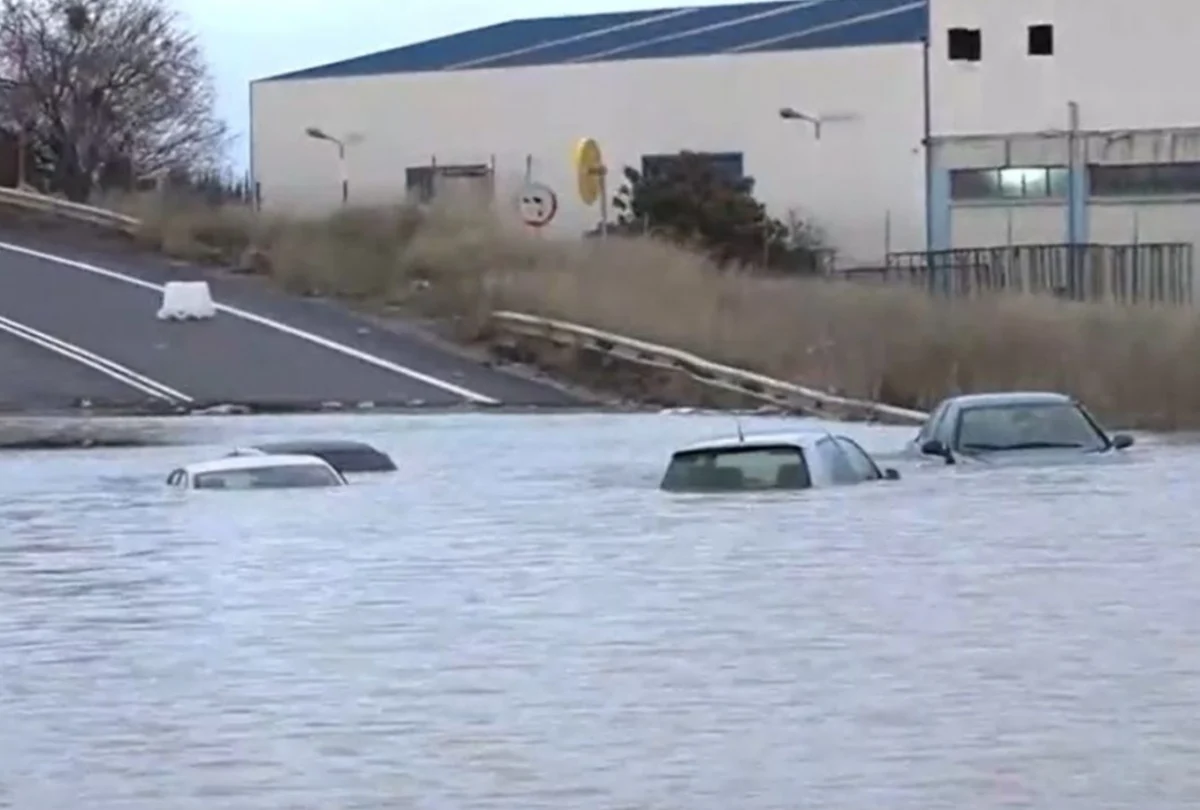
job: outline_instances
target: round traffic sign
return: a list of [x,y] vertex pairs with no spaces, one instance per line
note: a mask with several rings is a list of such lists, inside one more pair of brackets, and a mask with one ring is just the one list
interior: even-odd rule
[[583,138],[577,143],[574,158],[579,194],[585,205],[592,205],[596,203],[604,192],[604,176],[605,169],[602,153],[599,145],[593,138]]
[[533,183],[522,189],[518,197],[518,206],[521,218],[525,224],[534,227],[542,227],[550,223],[554,218],[558,209],[558,201],[557,196],[551,188],[543,184]]

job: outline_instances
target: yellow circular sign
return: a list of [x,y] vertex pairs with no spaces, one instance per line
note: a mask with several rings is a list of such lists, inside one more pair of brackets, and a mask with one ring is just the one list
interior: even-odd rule
[[576,145],[574,160],[577,175],[579,195],[584,204],[589,206],[595,204],[603,194],[605,169],[601,150],[597,142],[591,138],[583,138]]

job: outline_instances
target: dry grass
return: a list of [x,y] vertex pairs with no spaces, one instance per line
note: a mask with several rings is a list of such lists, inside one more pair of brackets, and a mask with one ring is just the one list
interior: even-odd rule
[[178,203],[140,207],[127,201],[122,208],[143,218],[146,246],[181,258],[249,263],[295,292],[336,296],[370,305],[401,306],[426,315],[455,318],[462,340],[486,337],[487,313],[502,307],[566,319],[689,350],[708,358],[856,396],[923,408],[949,392],[1022,388],[1066,390],[1079,396],[1106,418],[1124,426],[1167,429],[1200,426],[1200,320],[1191,311],[1069,303],[1020,296],[944,303],[910,288],[721,273],[698,255],[648,240],[554,240],[534,238],[482,215],[459,211],[349,210],[323,221],[267,220],[241,208],[206,208]]

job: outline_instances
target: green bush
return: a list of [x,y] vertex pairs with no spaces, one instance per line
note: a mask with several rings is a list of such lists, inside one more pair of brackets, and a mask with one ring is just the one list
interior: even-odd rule
[[757,268],[789,272],[814,273],[821,269],[828,251],[823,249],[822,240],[813,228],[793,218],[788,224],[772,217],[755,197],[753,178],[732,178],[704,154],[683,151],[645,173],[626,167],[623,182],[612,202],[618,218],[608,232],[623,235],[651,235],[704,252],[722,266]]

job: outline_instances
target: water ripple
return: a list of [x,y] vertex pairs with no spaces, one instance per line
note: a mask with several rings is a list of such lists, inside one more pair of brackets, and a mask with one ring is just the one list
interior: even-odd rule
[[[217,446],[13,456],[0,495],[0,805],[25,810],[207,808],[410,808],[437,810],[712,810],[1044,808],[1051,810],[1191,808],[1200,792],[1200,552],[1191,486],[1200,469],[1200,452],[1184,442],[1139,444],[1127,463],[1081,469],[913,470],[895,484],[784,496],[707,498],[663,495],[653,489],[671,448],[730,429],[728,420],[696,416],[459,416],[429,417],[292,417],[205,422]],[[251,441],[320,434],[365,437],[395,454],[401,471],[330,492],[174,493],[161,484],[169,468]],[[878,454],[895,453],[907,431],[854,427],[854,436]]]

